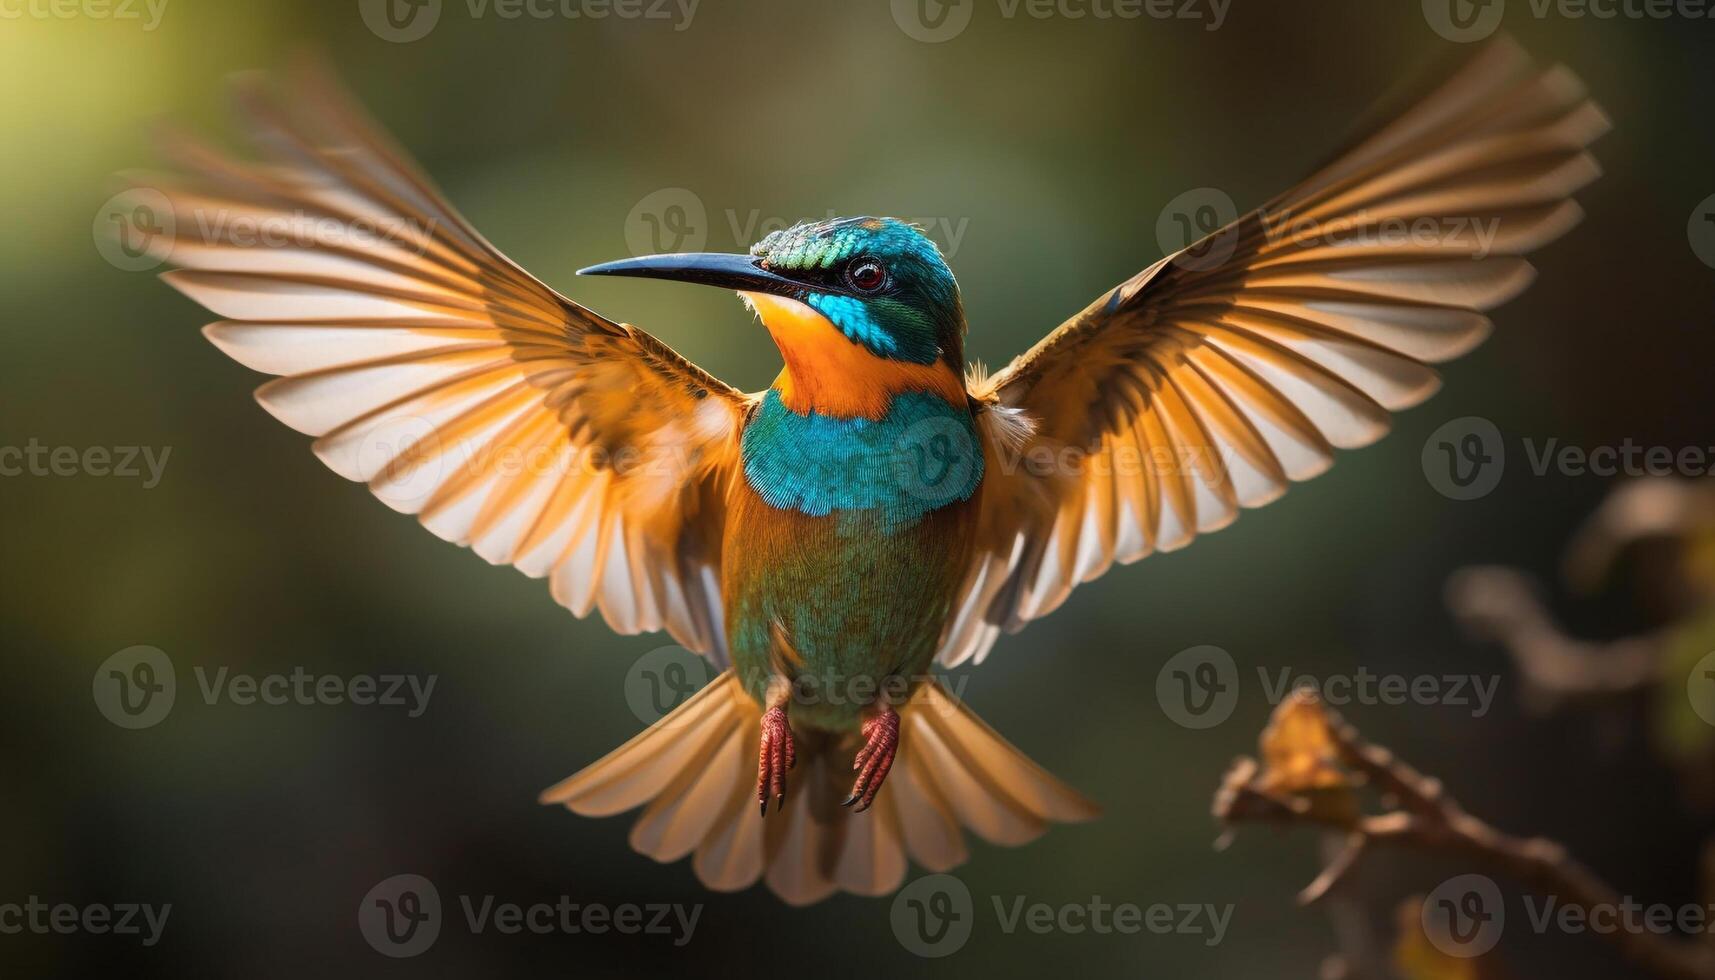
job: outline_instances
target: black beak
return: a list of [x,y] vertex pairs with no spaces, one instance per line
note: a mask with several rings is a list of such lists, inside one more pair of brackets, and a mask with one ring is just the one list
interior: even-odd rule
[[786,294],[803,288],[803,284],[776,274],[762,267],[760,260],[747,255],[720,253],[679,253],[647,256],[605,263],[578,270],[578,275],[605,275],[650,278],[679,281],[746,291]]

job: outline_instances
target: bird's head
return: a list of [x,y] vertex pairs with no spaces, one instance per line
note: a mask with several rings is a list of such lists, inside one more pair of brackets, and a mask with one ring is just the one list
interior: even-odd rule
[[960,376],[965,322],[957,284],[935,244],[912,225],[896,219],[861,217],[802,223],[767,235],[746,254],[682,253],[623,260],[580,270],[581,274],[624,275],[685,281],[734,289],[756,313],[780,349],[786,366],[775,385],[792,410],[847,417],[882,417],[896,392],[911,390],[931,391],[963,405],[964,394]]

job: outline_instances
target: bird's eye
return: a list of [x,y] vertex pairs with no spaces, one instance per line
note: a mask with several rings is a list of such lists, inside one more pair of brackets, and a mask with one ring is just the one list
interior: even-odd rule
[[847,269],[847,277],[852,286],[861,292],[873,292],[879,289],[885,284],[887,277],[884,268],[874,259],[864,258],[855,262]]

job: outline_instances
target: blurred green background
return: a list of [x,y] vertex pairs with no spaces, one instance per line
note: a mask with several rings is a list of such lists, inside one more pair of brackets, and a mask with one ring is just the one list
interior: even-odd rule
[[[913,39],[884,2],[705,0],[684,20],[482,17],[452,0],[426,38],[394,44],[366,27],[357,2],[168,1],[154,30],[135,20],[35,16],[18,0],[0,22],[0,445],[171,447],[162,479],[1,477],[0,638],[8,666],[0,697],[7,772],[0,807],[0,900],[173,903],[164,940],[147,950],[121,937],[0,935],[5,975],[287,976],[704,974],[921,976],[949,968],[1021,976],[1070,967],[1100,975],[1311,978],[1337,941],[1326,915],[1291,902],[1318,867],[1314,837],[1251,831],[1217,854],[1208,800],[1230,758],[1251,751],[1269,709],[1254,670],[1500,675],[1498,704],[1483,718],[1454,706],[1351,707],[1348,716],[1503,828],[1557,836],[1624,892],[1671,903],[1697,897],[1693,856],[1713,821],[1686,807],[1634,718],[1580,714],[1527,718],[1505,655],[1459,637],[1441,603],[1442,580],[1462,562],[1501,560],[1551,576],[1566,532],[1611,486],[1602,478],[1533,476],[1521,458],[1489,497],[1456,503],[1433,490],[1419,462],[1425,438],[1446,420],[1480,414],[1517,440],[1708,447],[1715,274],[1689,247],[1686,222],[1715,187],[1714,22],[1537,18],[1516,1],[1505,24],[1537,57],[1571,65],[1615,120],[1581,227],[1536,257],[1537,285],[1497,313],[1494,339],[1446,371],[1447,388],[1379,444],[1226,531],[1080,588],[1062,611],[1001,644],[965,681],[964,695],[996,729],[1107,808],[1104,818],[1012,851],[979,844],[959,874],[978,901],[972,940],[949,961],[913,957],[892,934],[888,901],[844,897],[790,910],[765,891],[705,894],[685,863],[659,867],[626,847],[629,818],[589,821],[534,803],[536,793],[630,737],[640,726],[622,693],[629,668],[664,637],[616,637],[598,620],[575,621],[536,583],[443,543],[327,471],[250,397],[260,378],[231,363],[196,333],[209,316],[146,273],[115,270],[91,236],[116,170],[154,165],[147,131],[162,116],[223,132],[223,76],[278,65],[300,46],[320,49],[480,230],[521,264],[582,303],[648,328],[718,376],[748,390],[769,383],[779,359],[734,298],[716,291],[572,277],[572,269],[629,254],[640,201],[679,187],[703,207],[703,248],[735,251],[776,224],[837,211],[942,219],[964,232],[950,258],[965,290],[972,357],[1002,364],[1099,292],[1158,258],[1156,216],[1182,190],[1215,186],[1250,208],[1308,173],[1377,98],[1449,49],[1413,2],[1233,0],[1223,20],[1004,17],[994,0],[978,0],[967,30],[943,44]],[[677,949],[655,936],[475,936],[455,924],[459,894],[531,901],[706,903],[693,942]],[[204,705],[190,674],[194,665],[245,673],[436,674],[429,710]],[[988,899],[1234,904],[1226,937],[1004,933]],[[368,948],[355,915],[368,888],[400,871],[433,879],[453,920],[427,955],[393,962]],[[110,725],[91,702],[91,675],[110,654],[137,643],[161,647],[178,665],[179,702],[165,723],[137,732]],[[1205,731],[1178,727],[1156,702],[1157,669],[1173,653],[1203,643],[1230,650],[1247,682],[1231,720]],[[1520,934],[1497,954],[1514,972],[1614,977],[1624,971],[1596,938]],[[1399,896],[1434,887],[1447,867],[1384,858],[1360,882],[1384,924]],[[1625,594],[1560,607],[1580,630],[1615,636],[1649,624]]]

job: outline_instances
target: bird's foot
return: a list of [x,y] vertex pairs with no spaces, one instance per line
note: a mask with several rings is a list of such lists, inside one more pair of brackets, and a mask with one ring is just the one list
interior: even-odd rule
[[899,739],[899,714],[890,706],[884,704],[863,721],[861,730],[866,742],[854,759],[853,768],[859,772],[850,796],[842,803],[846,806],[855,806],[854,812],[861,812],[869,808],[879,791],[895,760]]
[[759,756],[759,769],[757,794],[762,814],[766,815],[770,796],[775,797],[777,812],[783,805],[786,772],[794,766],[796,758],[796,747],[784,704],[776,704],[766,709],[762,717]]

